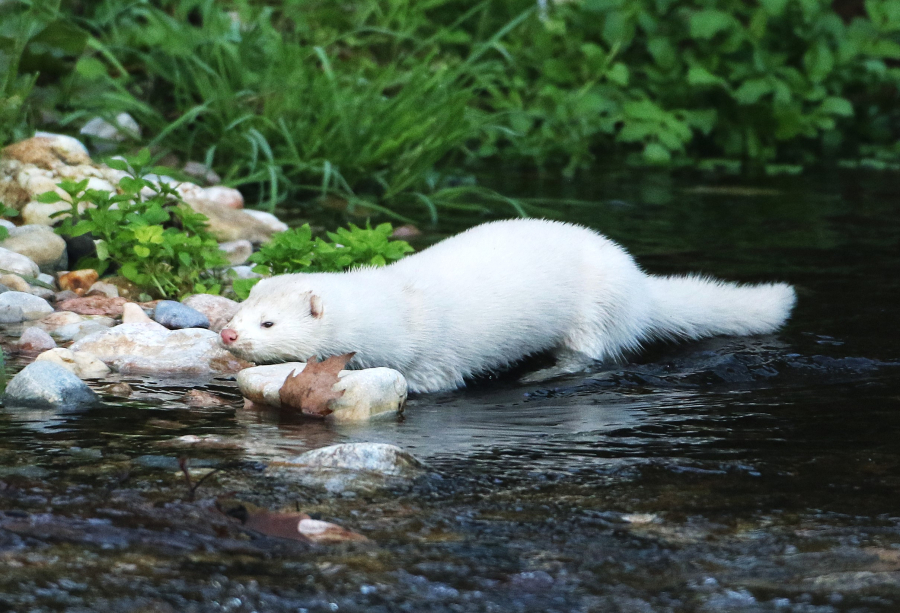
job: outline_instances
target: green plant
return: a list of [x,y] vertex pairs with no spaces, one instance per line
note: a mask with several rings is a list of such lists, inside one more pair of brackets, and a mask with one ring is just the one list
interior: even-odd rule
[[[206,217],[195,212],[180,200],[177,192],[169,184],[152,182],[144,178],[151,155],[145,150],[127,162],[112,159],[108,165],[129,174],[119,181],[119,195],[86,188],[88,181],[63,181],[58,186],[69,196],[70,208],[55,215],[67,215],[57,227],[57,233],[73,237],[91,233],[96,247],[96,254],[77,263],[75,268],[95,268],[102,274],[115,265],[119,274],[144,289],[148,294],[159,298],[180,296],[192,292],[218,293],[220,286],[213,271],[228,265],[216,242],[206,229]],[[39,202],[54,203],[64,200],[57,192],[47,192],[38,197]]]
[[[14,217],[18,216],[19,212],[12,208],[8,207],[2,202],[0,202],[0,218]],[[3,226],[0,226],[0,241],[4,240],[9,237],[9,233],[7,228]]]
[[[403,240],[389,240],[394,228],[388,222],[374,227],[360,228],[352,224],[347,228],[340,228],[336,231],[327,233],[330,242],[320,237],[313,238],[309,224],[278,234],[249,258],[256,265],[253,270],[258,273],[267,275],[300,272],[337,272],[358,266],[382,266],[400,259],[414,249]],[[235,280],[233,287],[238,296],[245,299],[258,279]]]

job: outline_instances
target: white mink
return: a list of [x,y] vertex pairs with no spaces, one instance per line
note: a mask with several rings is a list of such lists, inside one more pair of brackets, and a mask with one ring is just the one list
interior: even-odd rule
[[781,283],[741,285],[695,275],[664,277],[645,274],[619,245],[591,230],[569,223],[517,219],[482,224],[387,266],[343,272],[281,275],[260,281],[222,334],[223,343],[236,355],[257,363],[290,361],[355,352],[350,368],[391,367],[404,374],[413,393],[455,389],[473,375],[501,370],[527,356],[550,350],[558,364],[544,375],[580,371],[595,360],[619,359],[651,339],[694,339],[712,335],[747,335],[773,332],[786,321],[796,300],[792,286]]

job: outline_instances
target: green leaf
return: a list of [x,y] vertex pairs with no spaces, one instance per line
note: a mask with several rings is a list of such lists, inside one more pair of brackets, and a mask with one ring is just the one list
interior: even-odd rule
[[820,111],[833,115],[849,117],[854,116],[854,110],[852,105],[847,99],[838,97],[829,97],[823,101],[820,107]]
[[37,202],[49,204],[60,202],[65,200],[56,192],[54,191],[48,191],[38,195],[36,198]]
[[788,0],[759,0],[760,5],[764,8],[767,13],[773,16],[779,16],[783,13],[788,2]]
[[109,257],[109,253],[108,244],[105,240],[99,239],[94,241],[97,257],[101,261],[106,261]]
[[766,78],[758,78],[745,81],[732,95],[738,103],[744,105],[755,104],[762,96],[772,92],[774,88],[770,80]]
[[713,9],[706,9],[693,14],[690,19],[690,33],[693,38],[698,39],[709,39],[719,33],[732,28],[735,24],[734,18],[728,13]]
[[626,88],[628,84],[630,75],[627,66],[623,63],[617,62],[610,67],[605,76],[609,81]]
[[701,86],[712,86],[725,85],[725,81],[721,78],[709,72],[706,68],[699,66],[694,66],[689,69],[687,77],[688,82],[690,85]]
[[252,289],[261,279],[238,279],[233,282],[232,288],[236,295],[242,300],[246,300]]
[[134,253],[139,257],[143,258],[147,258],[151,252],[149,248],[143,245],[135,245],[133,248]]
[[646,161],[652,164],[659,165],[668,164],[671,160],[671,155],[668,149],[658,143],[651,142],[646,145],[643,152],[643,156]]
[[804,64],[810,79],[814,83],[820,83],[830,74],[834,66],[834,56],[830,49],[825,41],[821,40],[812,45],[804,55]]

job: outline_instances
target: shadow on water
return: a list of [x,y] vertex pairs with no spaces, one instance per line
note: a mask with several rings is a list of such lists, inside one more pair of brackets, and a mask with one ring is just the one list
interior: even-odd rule
[[[771,180],[764,185],[616,170],[561,186],[528,176],[495,175],[494,186],[539,207],[554,197],[563,218],[592,226],[625,245],[648,271],[658,274],[698,271],[740,281],[786,280],[797,285],[800,303],[787,328],[775,336],[654,345],[625,364],[597,365],[593,371],[539,384],[519,384],[520,371],[480,380],[455,393],[412,396],[402,417],[343,427],[245,408],[231,380],[203,384],[227,402],[213,408],[189,408],[183,400],[186,383],[128,378],[138,393],[128,402],[106,397],[103,405],[81,412],[59,415],[5,408],[0,420],[0,609],[39,611],[477,611],[744,612],[853,613],[900,611],[900,356],[896,323],[900,296],[900,193],[894,176],[855,173]],[[430,465],[426,477],[379,491],[330,493],[264,470],[266,465],[327,444],[358,441],[394,443],[412,452]],[[228,493],[268,508],[297,508],[365,533],[375,544],[312,549],[235,531],[210,515],[213,498]],[[187,501],[177,457],[189,457],[191,467],[224,469],[200,489],[198,502]],[[445,233],[482,220],[447,218]]]

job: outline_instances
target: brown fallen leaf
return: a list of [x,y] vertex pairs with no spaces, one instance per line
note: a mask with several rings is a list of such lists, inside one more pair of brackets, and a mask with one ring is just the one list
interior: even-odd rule
[[279,393],[282,408],[288,408],[299,409],[303,414],[318,417],[324,417],[333,412],[328,406],[330,402],[339,398],[344,394],[343,390],[335,392],[332,388],[339,381],[338,374],[356,353],[349,353],[341,355],[332,356],[321,362],[314,356],[309,359],[305,367],[299,374],[291,373],[286,379]]
[[297,512],[275,512],[236,500],[217,500],[216,506],[220,512],[241,522],[246,529],[269,536],[316,544],[334,544],[344,542],[367,542],[368,538],[332,523],[313,519],[308,514]]

